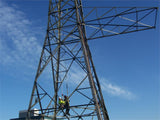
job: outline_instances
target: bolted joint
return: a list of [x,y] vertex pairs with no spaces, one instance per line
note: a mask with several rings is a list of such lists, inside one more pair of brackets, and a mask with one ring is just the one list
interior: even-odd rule
[[64,45],[64,42],[62,41],[60,41],[60,45]]
[[73,60],[77,59],[75,58],[77,57],[73,57]]

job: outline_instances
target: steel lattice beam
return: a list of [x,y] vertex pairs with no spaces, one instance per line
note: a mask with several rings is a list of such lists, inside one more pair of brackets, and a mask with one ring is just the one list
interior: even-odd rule
[[[47,31],[36,75],[34,83],[30,101],[28,111],[28,118],[33,108],[37,108],[40,116],[48,116],[55,120],[58,118],[69,119],[88,119],[109,120],[107,109],[106,109],[100,84],[94,65],[91,54],[88,44],[88,41],[111,36],[124,34],[134,32],[151,29],[155,28],[156,24],[157,8],[155,7],[149,7],[147,8],[143,7],[139,8],[135,7],[127,8],[116,7],[110,8],[95,8],[89,7],[83,8],[80,0],[49,0],[49,5],[48,20]],[[61,91],[63,91],[63,86],[68,85],[68,82],[70,91],[66,90],[68,91],[64,94],[68,94],[69,98],[72,102],[70,106],[70,116],[63,116],[65,109],[60,109],[58,102],[58,97],[61,96]],[[81,95],[81,100],[74,102],[72,100]],[[75,77],[75,73],[79,75],[79,77]],[[49,78],[44,77],[46,74]]]

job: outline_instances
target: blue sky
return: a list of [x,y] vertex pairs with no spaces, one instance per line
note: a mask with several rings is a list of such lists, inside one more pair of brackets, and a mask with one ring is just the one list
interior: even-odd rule
[[[99,40],[91,41],[89,43],[93,58],[97,73],[100,79],[103,93],[107,109],[111,120],[160,120],[160,80],[159,61],[160,57],[159,28],[159,15],[158,17],[157,28],[155,29],[111,37]],[[5,120],[12,118],[18,117],[19,110],[23,110],[28,108],[31,92],[42,47],[47,24],[48,1],[42,0],[23,0],[25,1],[17,0],[14,1],[10,0],[0,0],[0,72],[0,119]],[[159,6],[160,2],[155,0],[144,0],[134,1],[124,0],[116,1],[100,0],[98,6]],[[89,0],[82,3],[85,5],[97,6],[97,0]]]

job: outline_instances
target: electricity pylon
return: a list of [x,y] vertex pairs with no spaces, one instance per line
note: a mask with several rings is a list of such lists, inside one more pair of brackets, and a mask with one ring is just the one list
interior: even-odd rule
[[[28,116],[29,118],[33,108],[37,108],[40,116],[46,116],[50,117],[54,120],[59,119],[85,119],[89,120],[93,119],[97,120],[109,120],[108,112],[106,108],[100,84],[93,62],[90,50],[88,45],[88,41],[91,40],[96,39],[133,32],[155,28],[156,23],[157,9],[156,7],[144,8],[139,8],[133,7],[127,8],[115,8],[117,7],[109,8],[83,8],[82,5],[81,0],[49,0],[49,5],[48,20],[47,31],[43,46],[39,63],[35,79],[30,101],[28,111]],[[63,96],[63,94],[67,95],[70,101],[70,115],[65,115],[65,108],[61,108],[58,102],[58,98]]]

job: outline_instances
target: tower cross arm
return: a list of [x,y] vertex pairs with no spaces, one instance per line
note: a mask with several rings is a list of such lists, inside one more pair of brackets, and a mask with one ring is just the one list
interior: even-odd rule
[[157,13],[158,9],[157,7],[123,7],[101,8],[97,8],[93,7],[95,8],[85,8],[84,11],[87,11],[85,16],[85,23],[82,23],[85,25],[87,33],[87,40],[91,40],[96,39],[113,36],[115,35],[126,34],[128,33],[140,31],[152,29],[156,28]]

